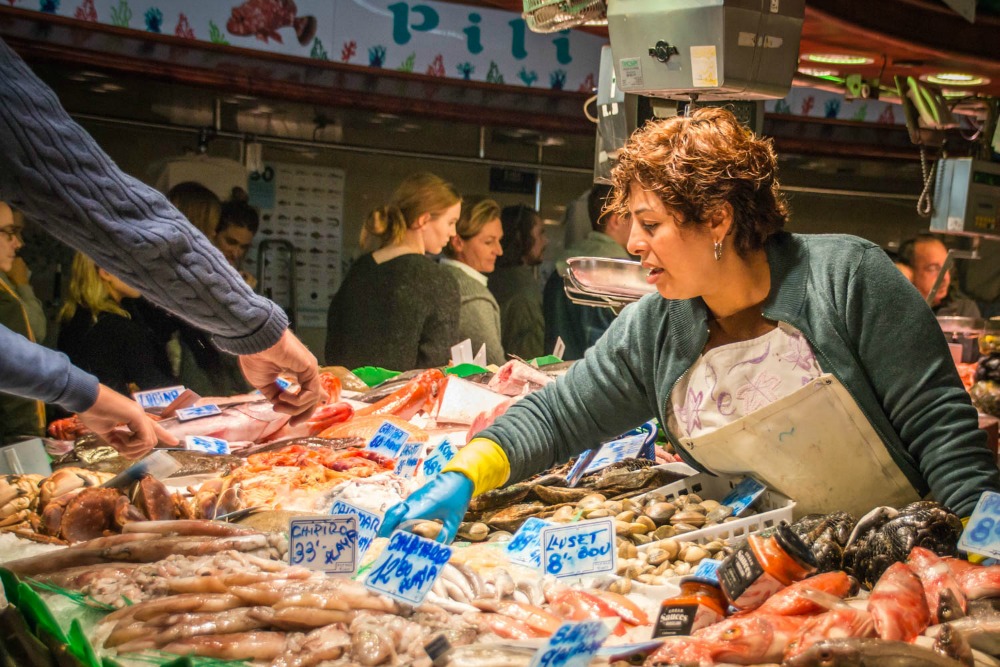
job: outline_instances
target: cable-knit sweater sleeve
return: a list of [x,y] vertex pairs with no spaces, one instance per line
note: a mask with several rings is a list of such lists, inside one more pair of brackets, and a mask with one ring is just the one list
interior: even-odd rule
[[0,44],[0,199],[10,203],[57,238],[91,256],[96,263],[138,289],[152,301],[198,327],[213,334],[217,346],[236,355],[262,351],[277,342],[289,322],[279,306],[254,293],[214,247],[157,191],[121,171],[86,131],[73,122],[54,94],[1,39]]

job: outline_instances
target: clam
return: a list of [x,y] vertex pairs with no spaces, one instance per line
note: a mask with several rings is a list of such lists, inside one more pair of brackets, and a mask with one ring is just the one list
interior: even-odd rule
[[428,539],[435,539],[442,528],[442,524],[435,521],[421,521],[415,524],[410,530],[415,534]]
[[674,525],[666,524],[661,526],[660,526],[654,531],[653,535],[655,539],[661,540],[665,538],[669,538],[674,536],[678,533]]
[[700,526],[696,526],[691,524],[685,523],[677,523],[672,525],[675,530],[677,534],[689,533],[694,531],[699,530]]
[[702,560],[710,556],[710,553],[705,549],[697,545],[691,544],[681,552],[680,556],[683,561],[692,564],[697,564]]
[[666,502],[657,502],[655,503],[647,504],[644,510],[644,515],[648,517],[658,524],[664,523],[670,520],[673,515],[677,512],[677,508],[674,504]]
[[598,493],[594,493],[586,496],[579,500],[578,505],[579,507],[584,509],[595,508],[595,509],[607,500],[604,495]]
[[570,522],[573,518],[577,510],[575,507],[569,505],[558,508],[550,518],[555,522],[562,523]]
[[590,519],[602,518],[612,516],[611,512],[607,509],[603,507],[599,507],[592,509],[584,510],[583,514],[585,518]]
[[648,534],[642,533],[632,534],[631,537],[632,541],[637,545],[642,545],[650,543],[652,541],[652,537]]
[[631,510],[627,510],[621,512],[615,516],[616,520],[625,522],[630,523],[636,520],[637,513]]
[[639,523],[644,525],[648,528],[645,532],[653,532],[657,528],[657,524],[653,520],[647,516],[641,515],[636,518],[633,523]]
[[720,523],[728,517],[732,516],[733,508],[727,505],[719,505],[707,513],[705,517],[707,523]]
[[670,519],[670,523],[676,527],[680,524],[688,524],[695,527],[700,527],[704,525],[706,519],[703,513],[696,511],[681,510],[674,514]]
[[632,578],[620,578],[610,584],[607,590],[614,593],[623,594],[621,595],[627,594],[631,591],[632,585]]
[[489,534],[489,528],[486,524],[479,522],[464,522],[459,525],[457,532],[457,536],[468,540],[472,542],[477,542],[485,540]]
[[667,560],[674,560],[678,555],[680,547],[680,543],[674,539],[669,538],[657,541],[651,549],[656,549],[664,552]]
[[710,499],[703,499],[700,504],[705,508],[706,512],[710,512],[720,505],[720,502]]
[[631,534],[631,524],[628,522],[617,520],[615,520],[615,527],[616,535],[627,535]]
[[634,535],[645,534],[650,532],[650,527],[644,523],[640,522],[634,522],[629,524],[629,530],[630,534]]

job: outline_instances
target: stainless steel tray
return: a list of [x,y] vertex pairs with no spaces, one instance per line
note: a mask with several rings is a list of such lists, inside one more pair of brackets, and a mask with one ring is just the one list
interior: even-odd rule
[[656,291],[654,286],[645,282],[646,272],[638,261],[593,257],[574,257],[567,260],[568,267],[567,278],[578,291],[597,296],[608,297],[618,301],[631,302]]

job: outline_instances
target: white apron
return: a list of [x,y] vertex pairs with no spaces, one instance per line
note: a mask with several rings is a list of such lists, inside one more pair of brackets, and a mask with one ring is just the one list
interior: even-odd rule
[[681,447],[704,467],[716,474],[734,476],[750,475],[796,501],[795,516],[844,510],[860,517],[877,505],[899,506],[919,499],[917,492],[892,459],[885,446],[843,385],[832,374],[823,374],[792,393],[746,416],[704,435],[679,439]]

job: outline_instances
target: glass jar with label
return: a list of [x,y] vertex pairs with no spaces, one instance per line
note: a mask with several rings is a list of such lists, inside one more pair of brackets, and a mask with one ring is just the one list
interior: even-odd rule
[[786,523],[782,522],[771,536],[765,537],[750,534],[746,544],[728,557],[719,568],[718,575],[722,589],[730,603],[735,607],[745,611],[757,608],[772,595],[791,583],[805,578],[817,569],[815,557],[801,538],[792,531]]
[[716,579],[702,577],[686,577],[680,581],[681,591],[677,596],[663,600],[652,637],[684,636],[691,635],[697,630],[720,621],[725,617],[728,603]]

